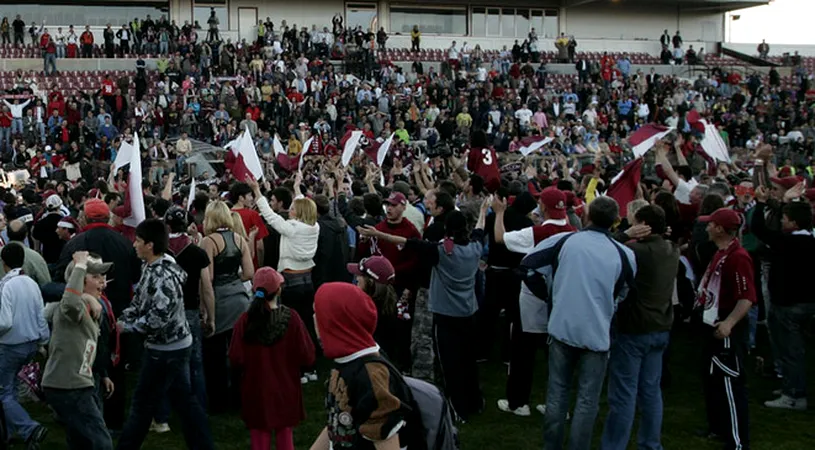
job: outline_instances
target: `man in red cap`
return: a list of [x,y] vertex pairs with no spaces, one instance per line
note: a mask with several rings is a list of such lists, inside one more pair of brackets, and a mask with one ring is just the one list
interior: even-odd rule
[[747,354],[749,335],[748,313],[756,302],[753,266],[750,256],[740,243],[737,234],[741,226],[741,219],[739,213],[727,208],[720,208],[710,215],[698,217],[700,221],[707,224],[707,231],[710,239],[718,248],[699,285],[697,307],[703,308],[703,322],[707,326],[704,333],[705,375],[704,384],[709,436],[723,439],[731,449],[749,448],[748,398],[745,386],[744,359]]
[[[393,284],[400,299],[396,307],[401,308],[407,306],[408,314],[402,316],[404,325],[400,326],[398,350],[397,355],[390,355],[399,368],[404,368],[410,367],[411,360],[410,353],[410,343],[412,323],[412,318],[415,306],[413,302],[418,286],[418,281],[416,275],[419,262],[417,253],[400,245],[373,238],[359,241],[356,254],[360,257],[372,256],[378,254],[388,259],[394,267],[396,275]],[[422,239],[421,235],[412,223],[403,217],[407,202],[406,196],[399,192],[392,192],[388,198],[383,201],[386,207],[386,219],[375,226],[377,230],[387,234],[403,237],[407,239]]]
[[[521,315],[533,313],[521,307],[520,301],[509,303],[513,306],[510,312],[512,324],[510,366],[506,389],[507,398],[498,400],[498,406],[500,410],[522,416],[530,415],[529,402],[532,388],[536,350],[540,346],[542,334],[525,332],[521,325]],[[496,214],[495,225],[495,241],[504,243],[509,251],[526,255],[532,251],[536,245],[549,237],[560,233],[577,231],[567,220],[566,195],[555,187],[549,187],[540,192],[539,205],[543,220],[543,224],[516,231],[504,232],[503,216],[507,206],[505,200],[495,200],[492,207]],[[522,284],[521,289],[521,298],[534,295]],[[540,299],[539,304],[545,304]]]

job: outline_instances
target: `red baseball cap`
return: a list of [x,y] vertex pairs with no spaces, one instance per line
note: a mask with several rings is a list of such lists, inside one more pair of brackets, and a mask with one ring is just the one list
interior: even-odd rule
[[395,276],[395,270],[389,260],[382,256],[372,256],[363,259],[358,263],[351,263],[347,264],[347,269],[349,273],[358,276],[367,276],[378,282],[388,284],[392,282]]
[[86,217],[90,219],[95,219],[95,220],[108,218],[110,215],[110,210],[107,204],[102,200],[97,198],[93,198],[88,200],[84,204],[84,212]]
[[260,288],[264,289],[267,295],[274,295],[284,283],[284,277],[275,270],[270,267],[262,267],[256,271],[253,280],[253,291],[257,292]]
[[392,192],[388,198],[384,200],[384,203],[387,203],[393,206],[402,205],[407,205],[407,200],[403,193],[397,192]]
[[555,219],[557,220],[566,218],[566,195],[555,187],[550,187],[541,191],[539,198],[540,203],[545,207],[548,214],[551,219]]
[[704,223],[711,222],[722,227],[727,231],[733,231],[741,226],[741,218],[739,214],[733,210],[728,208],[719,208],[710,215],[700,216],[698,220]]

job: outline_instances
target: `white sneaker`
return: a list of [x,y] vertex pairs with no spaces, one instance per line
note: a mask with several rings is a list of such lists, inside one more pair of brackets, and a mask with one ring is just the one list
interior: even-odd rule
[[157,423],[153,420],[150,427],[150,431],[161,434],[166,433],[171,431],[169,425],[166,423]]
[[807,401],[805,398],[799,399],[795,399],[789,396],[785,395],[781,395],[778,399],[771,401],[767,401],[763,404],[769,408],[786,409],[799,411],[803,411],[807,409]]
[[301,385],[304,385],[308,383],[309,381],[308,377],[304,375],[305,376],[300,377]]
[[782,389],[777,389],[773,391],[772,394],[773,395],[777,397],[779,397],[784,394]]
[[315,370],[315,372],[307,373],[306,372],[305,376],[310,382],[318,381],[318,376],[316,372]]
[[509,404],[507,399],[501,399],[496,402],[499,410],[506,412],[510,412],[518,416],[527,417],[531,415],[530,409],[528,405],[524,405],[518,408],[514,409],[515,410],[510,409]]

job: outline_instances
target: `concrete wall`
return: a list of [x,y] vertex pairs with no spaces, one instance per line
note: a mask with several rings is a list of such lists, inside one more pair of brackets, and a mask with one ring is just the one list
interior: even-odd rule
[[[56,65],[59,72],[67,72],[85,70],[98,70],[135,71],[135,59],[58,59]],[[5,58],[0,60],[0,71],[32,70],[43,71],[43,60],[36,58],[21,58],[17,59]],[[148,69],[155,69],[156,67],[154,60],[146,60]]]
[[618,39],[645,39],[658,41],[664,30],[668,29],[671,36],[679,29],[685,41],[719,42],[723,40],[723,27],[724,15],[682,11],[678,9],[672,10],[664,6],[649,6],[625,7],[620,4],[606,4],[592,3],[584,6],[566,9],[565,17],[567,34],[572,34],[579,38]]

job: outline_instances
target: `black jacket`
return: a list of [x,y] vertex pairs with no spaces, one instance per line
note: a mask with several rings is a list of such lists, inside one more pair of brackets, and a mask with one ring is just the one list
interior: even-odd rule
[[768,282],[771,303],[780,306],[791,306],[796,304],[813,302],[810,279],[815,268],[815,261],[811,256],[815,249],[815,238],[810,234],[795,234],[773,230],[767,226],[765,215],[766,204],[758,202],[752,215],[751,230],[755,236],[767,245],[770,268]]
[[132,286],[139,280],[141,271],[141,264],[130,241],[106,224],[92,224],[83,231],[75,236],[64,246],[57,264],[54,282],[65,282],[64,275],[66,268],[71,261],[74,252],[82,250],[97,254],[106,262],[113,262],[114,266],[108,276],[109,281],[105,293],[113,307],[115,316],[119,317],[122,311],[130,303]]
[[345,229],[338,220],[328,213],[319,217],[318,221],[319,227],[319,233],[317,250],[314,257],[315,266],[312,271],[312,278],[315,291],[321,285],[328,282],[348,282],[352,279],[347,269],[346,264],[349,260],[348,236]]

